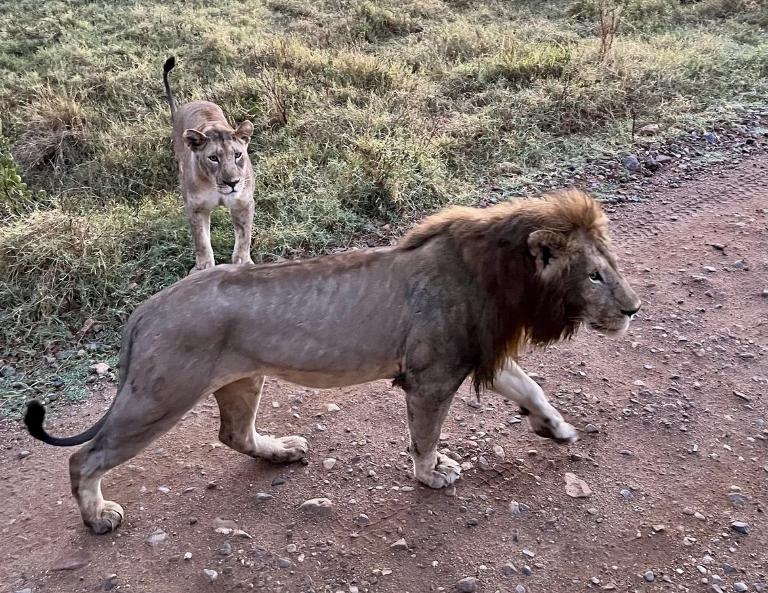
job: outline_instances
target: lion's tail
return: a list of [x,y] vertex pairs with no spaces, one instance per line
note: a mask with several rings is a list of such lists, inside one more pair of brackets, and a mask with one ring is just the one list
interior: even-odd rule
[[176,111],[176,107],[170,87],[168,76],[170,72],[176,65],[176,60],[175,56],[170,56],[163,65],[163,79],[166,92],[166,96],[169,104],[172,118],[174,117]]
[[123,333],[123,342],[121,346],[119,365],[119,377],[117,393],[108,411],[92,426],[84,432],[74,436],[62,438],[52,436],[46,432],[43,426],[46,413],[45,407],[39,401],[35,400],[28,402],[27,408],[24,418],[24,422],[31,436],[36,439],[50,445],[65,447],[79,445],[93,439],[103,427],[115,401],[121,392],[127,378],[129,368],[136,323],[130,318]]

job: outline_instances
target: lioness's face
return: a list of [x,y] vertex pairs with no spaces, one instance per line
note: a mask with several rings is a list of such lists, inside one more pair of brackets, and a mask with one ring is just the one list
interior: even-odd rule
[[631,319],[640,308],[640,300],[619,271],[617,262],[607,242],[598,241],[584,233],[569,237],[551,231],[536,231],[529,236],[529,248],[536,259],[537,273],[544,282],[556,286],[562,294],[562,302],[566,316],[570,321],[583,323],[595,330],[608,334],[620,334],[627,330]]
[[186,130],[182,138],[191,151],[198,168],[209,181],[213,185],[224,195],[240,191],[245,183],[251,176],[252,167],[247,154],[247,149],[254,126],[249,122],[242,122],[235,131],[220,129],[214,129],[203,133],[196,130]]

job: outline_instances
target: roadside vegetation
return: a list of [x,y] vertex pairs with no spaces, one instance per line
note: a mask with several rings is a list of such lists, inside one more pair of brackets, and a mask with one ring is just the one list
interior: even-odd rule
[[[13,411],[27,396],[47,394],[71,361],[113,358],[123,321],[143,299],[184,276],[193,264],[191,240],[176,190],[176,167],[170,143],[170,119],[161,81],[162,62],[173,53],[179,60],[171,78],[178,103],[202,98],[218,102],[233,121],[250,118],[258,128],[249,151],[256,165],[254,261],[323,254],[362,241],[386,244],[424,214],[449,203],[473,203],[492,186],[501,186],[505,197],[554,182],[560,170],[574,171],[594,156],[620,156],[642,125],[657,124],[659,140],[734,117],[734,107],[764,105],[768,91],[768,5],[759,0],[562,0],[553,2],[513,0],[241,0],[116,3],[21,0],[8,4],[0,30],[0,363],[10,368],[0,380],[0,408]],[[227,213],[214,215],[212,237],[217,262],[228,262],[233,238]],[[74,358],[56,356],[71,349]]]

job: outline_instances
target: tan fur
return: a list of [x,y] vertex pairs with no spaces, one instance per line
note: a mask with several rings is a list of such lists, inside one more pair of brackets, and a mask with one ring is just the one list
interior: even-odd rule
[[606,333],[622,332],[639,306],[639,300],[618,271],[607,233],[607,220],[589,195],[573,191],[481,210],[455,207],[429,218],[408,234],[398,246],[345,253],[303,261],[260,266],[220,266],[184,279],[147,300],[131,316],[123,332],[118,393],[109,412],[92,429],[75,438],[57,439],[42,431],[42,420],[27,422],[33,435],[53,444],[69,445],[93,439],[71,458],[72,486],[86,524],[99,534],[115,528],[122,518],[122,508],[101,498],[99,483],[104,472],[127,460],[169,429],[206,394],[215,393],[221,412],[220,440],[239,452],[276,461],[293,461],[306,453],[306,441],[297,435],[280,439],[258,435],[254,425],[265,374],[314,388],[339,387],[390,377],[404,389],[415,478],[433,488],[445,486],[459,478],[460,466],[436,450],[442,425],[455,392],[467,376],[518,401],[530,415],[535,433],[564,442],[574,441],[576,433],[548,403],[540,389],[513,362],[526,342],[545,343],[571,335],[583,322]]
[[164,68],[164,80],[173,122],[173,142],[175,154],[179,164],[179,183],[186,213],[192,231],[196,261],[193,273],[215,265],[214,256],[210,241],[210,211],[222,205],[231,211],[235,235],[235,244],[232,259],[233,264],[253,263],[250,253],[253,213],[254,170],[247,153],[248,144],[253,132],[253,125],[249,121],[242,122],[235,130],[229,125],[220,107],[212,103],[204,101],[195,101],[176,109],[168,81],[168,74],[175,65],[175,59],[169,58]]

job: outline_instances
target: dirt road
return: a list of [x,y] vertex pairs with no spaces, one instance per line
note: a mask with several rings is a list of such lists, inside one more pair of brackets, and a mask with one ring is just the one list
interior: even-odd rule
[[[252,590],[274,592],[392,592],[455,591],[555,593],[591,589],[625,591],[768,591],[768,364],[768,159],[760,156],[733,166],[713,167],[705,176],[669,190],[663,176],[650,189],[648,202],[625,205],[610,214],[622,265],[645,305],[627,336],[609,339],[585,330],[574,340],[525,357],[523,368],[538,375],[548,396],[583,433],[577,444],[564,448],[533,436],[514,405],[489,392],[475,408],[467,386],[459,392],[444,430],[444,446],[461,456],[466,469],[455,490],[431,491],[409,478],[403,393],[383,382],[355,388],[315,392],[269,380],[258,421],[262,433],[305,435],[310,443],[309,464],[280,467],[252,460],[216,443],[218,411],[211,397],[194,409],[176,429],[134,460],[107,475],[104,494],[124,505],[128,519],[116,533],[97,537],[86,532],[69,492],[66,459],[71,452],[35,443],[15,424],[0,427],[4,449],[0,458],[0,590],[180,592]],[[96,421],[113,395],[105,390],[83,406],[64,408],[50,430],[57,435],[71,434]],[[334,503],[330,516],[314,518],[297,508],[305,499],[324,496]],[[566,471],[585,481],[593,493],[587,498],[572,498],[564,492]],[[216,517],[235,522],[250,538],[213,529]],[[87,565],[75,570],[50,570],[67,561]],[[322,465],[328,457],[337,460],[331,470]],[[327,412],[329,402],[341,410]]]

